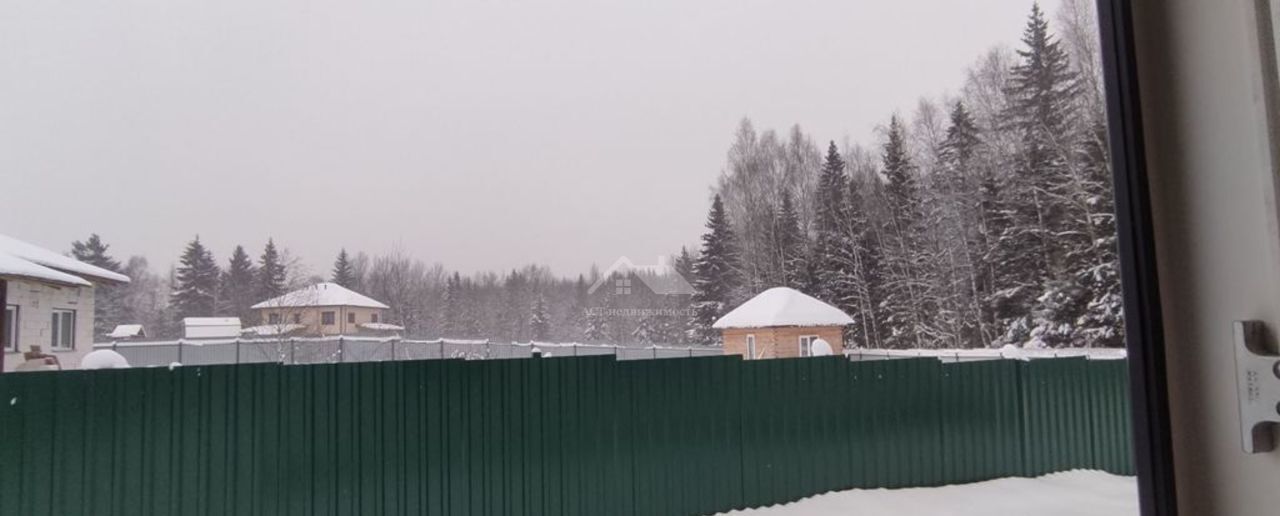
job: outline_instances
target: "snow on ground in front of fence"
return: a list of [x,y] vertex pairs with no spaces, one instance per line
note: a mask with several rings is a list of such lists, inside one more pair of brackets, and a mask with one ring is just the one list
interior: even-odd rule
[[1135,516],[1139,514],[1137,487],[1135,477],[1119,476],[1097,471],[1074,470],[1033,478],[1005,478],[975,483],[928,488],[853,490],[834,492],[807,498],[790,504],[731,512],[740,515],[754,514],[774,516],[833,516],[837,515],[882,516],[916,515],[929,516],[985,516],[999,514],[1033,514],[1037,516]]

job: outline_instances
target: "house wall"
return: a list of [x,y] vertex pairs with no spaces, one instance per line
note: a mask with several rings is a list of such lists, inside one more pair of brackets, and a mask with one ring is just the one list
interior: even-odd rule
[[[31,346],[40,346],[42,351],[56,355],[64,369],[78,369],[82,356],[92,350],[94,319],[94,288],[88,287],[62,286],[32,281],[11,279],[7,283],[7,304],[18,306],[18,352],[5,351],[4,370],[10,372],[24,361],[22,353],[30,350]],[[67,351],[51,349],[52,313],[53,309],[70,309],[76,312],[74,349]]]
[[757,358],[786,358],[799,357],[799,337],[809,335],[815,335],[831,344],[834,352],[840,354],[843,350],[843,335],[842,328],[838,326],[825,326],[821,327],[785,327],[746,329],[728,329],[722,331],[725,355],[736,354],[747,358],[747,335],[755,335]]
[[[270,313],[280,314],[281,324],[292,324],[295,314],[301,319],[299,323],[306,326],[300,335],[349,335],[362,332],[357,324],[372,322],[372,314],[378,314],[378,322],[386,322],[386,310],[374,308],[343,306],[329,306],[323,307],[283,308],[260,309],[255,311],[260,320],[260,324],[268,324]],[[335,312],[334,325],[321,325],[321,312],[331,311]],[[355,314],[355,323],[348,323],[348,314]]]

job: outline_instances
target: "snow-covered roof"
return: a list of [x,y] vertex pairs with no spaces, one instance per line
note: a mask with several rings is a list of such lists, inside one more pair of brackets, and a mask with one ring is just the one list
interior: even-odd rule
[[188,317],[183,319],[184,326],[240,326],[242,321],[237,317]]
[[338,306],[348,306],[387,309],[387,305],[334,283],[326,282],[313,285],[255,304],[251,308],[256,309],[298,307]]
[[[82,276],[105,281],[126,283],[131,280],[125,275],[79,261],[75,259],[0,233],[0,255],[8,257],[0,260],[0,273],[79,285],[88,283]],[[16,265],[15,260],[28,262],[30,264],[60,271],[79,281],[68,281],[67,276],[56,279],[46,273],[42,275],[23,274],[15,270],[23,268]],[[27,272],[32,272],[28,266]]]
[[0,276],[22,278],[78,286],[91,286],[92,284],[84,279],[37,264],[0,251]]
[[734,328],[753,328],[795,326],[842,326],[854,323],[852,318],[837,308],[791,288],[777,287],[764,291],[728,313],[713,324],[713,328],[719,329]]
[[269,324],[250,327],[242,329],[242,333],[263,336],[283,335],[306,328],[306,326],[301,324]]
[[145,336],[143,325],[139,324],[123,324],[115,327],[115,329],[106,336],[110,338],[127,338],[132,337]]
[[370,330],[379,331],[403,331],[405,327],[387,323],[370,323],[364,323],[358,324],[359,327]]

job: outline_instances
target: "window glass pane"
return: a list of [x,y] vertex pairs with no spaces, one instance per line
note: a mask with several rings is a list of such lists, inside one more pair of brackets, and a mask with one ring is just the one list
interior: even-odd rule
[[[67,2],[14,1],[20,15],[0,16],[0,133],[7,232],[59,257],[83,261],[84,284],[65,277],[11,287],[28,323],[30,343],[60,352],[65,370],[82,367],[75,352],[109,348],[137,368],[255,363],[253,375],[298,375],[320,394],[366,385],[327,384],[315,364],[368,363],[337,369],[383,376],[397,360],[470,360],[456,373],[445,363],[424,391],[378,393],[409,421],[456,420],[427,406],[462,407],[495,422],[563,409],[582,421],[629,429],[631,413],[594,402],[716,416],[715,425],[771,437],[766,422],[784,419],[802,426],[847,412],[869,442],[843,443],[881,454],[872,459],[825,449],[807,428],[770,438],[790,462],[723,456],[741,475],[780,489],[741,489],[744,497],[810,495],[811,478],[825,477],[824,489],[857,484],[839,472],[874,470],[883,487],[925,487],[1048,471],[992,467],[983,457],[1022,457],[1000,466],[1045,462],[1017,455],[1054,437],[1053,428],[1025,434],[1018,421],[1058,421],[1058,407],[1127,407],[1090,390],[1089,375],[1061,381],[1083,397],[1021,402],[1022,376],[908,376],[966,369],[964,362],[1033,354],[1124,352],[1106,121],[1091,0],[937,0],[428,2],[335,2],[222,0],[211,14],[196,0],[169,0],[163,9],[101,8],[68,21]],[[267,423],[298,430],[297,442],[319,442],[312,429],[356,428],[330,397],[278,389],[251,393],[267,405],[213,406],[256,436],[270,434],[246,408],[282,406]],[[675,412],[651,418],[634,442],[664,455],[706,455]],[[1122,448],[1124,430],[1093,437],[1093,428],[1126,428],[1119,419],[1067,427],[1072,449]],[[616,467],[584,441],[543,459],[571,472]],[[386,430],[352,453],[383,457],[410,450],[391,438],[404,421],[368,421]],[[531,359],[556,357],[525,386],[521,369],[469,377],[500,359]],[[237,387],[205,374],[181,402],[192,410]],[[954,430],[998,437],[974,458],[947,447]],[[712,513],[735,506],[674,507],[676,497],[631,513]],[[830,410],[847,392],[869,387],[892,396]],[[203,491],[174,506],[240,507]],[[31,499],[49,500],[38,470],[12,476],[37,479]],[[196,445],[215,458],[231,453],[216,439]],[[337,486],[323,467],[310,473],[313,486]],[[275,451],[280,464],[298,464],[297,446]],[[293,413],[329,415],[317,425],[291,420]],[[594,369],[576,375],[573,357],[589,356]],[[586,508],[572,488],[559,505]],[[654,479],[677,479],[677,469],[644,472]],[[689,360],[701,363],[626,364],[628,360]],[[988,407],[990,414],[956,414],[957,407]],[[284,385],[268,376],[242,389]],[[938,471],[908,471],[915,462],[937,464]],[[479,435],[467,416],[457,431]],[[619,491],[640,493],[623,474]],[[249,9],[249,23],[225,16]],[[808,464],[838,454],[840,464]],[[906,357],[907,364],[865,364]],[[119,500],[146,499],[125,489]]]
[[63,348],[73,348],[75,340],[75,312],[68,312],[63,314],[63,319],[61,340]]
[[59,312],[54,312],[51,314],[50,331],[50,347],[55,348],[60,347],[60,340],[61,326],[60,322],[61,318]]
[[5,311],[4,330],[0,336],[2,340],[2,347],[7,350],[11,349],[16,350],[17,346],[16,338],[17,332],[17,308],[13,306],[8,306]]

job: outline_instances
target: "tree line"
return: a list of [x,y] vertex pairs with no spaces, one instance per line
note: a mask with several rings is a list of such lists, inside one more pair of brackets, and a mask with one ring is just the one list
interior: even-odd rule
[[741,122],[713,201],[701,253],[696,266],[695,320],[690,331],[700,341],[716,338],[709,325],[727,309],[772,285],[793,286],[843,309],[858,322],[847,329],[847,343],[870,348],[980,347],[1007,344],[1039,346],[1119,346],[1123,344],[1113,198],[1095,30],[1090,5],[1082,1],[1067,1],[1060,19],[1066,30],[1056,35],[1038,4],[1032,7],[1017,52],[993,49],[971,69],[962,92],[939,101],[922,99],[910,118],[891,114],[874,147],[830,142],[824,152],[797,126],[783,139],[771,131],[757,132],[749,120]]
[[[634,295],[616,296],[603,290],[593,295],[591,288],[602,276],[597,268],[573,278],[556,278],[546,266],[529,265],[503,273],[484,272],[465,276],[396,251],[375,256],[340,249],[327,275],[313,274],[286,250],[270,239],[255,260],[241,244],[234,247],[224,267],[197,236],[182,249],[177,264],[164,275],[152,272],[146,259],[135,255],[122,264],[109,253],[109,246],[95,233],[83,241],[73,242],[70,254],[78,260],[128,275],[132,280],[129,284],[99,286],[95,291],[95,335],[106,335],[118,324],[144,324],[151,338],[175,338],[181,336],[181,320],[186,317],[238,316],[246,327],[262,323],[249,307],[257,303],[317,282],[329,281],[377,299],[390,307],[387,320],[404,326],[408,337],[608,343],[678,343],[684,341],[687,296],[662,296],[638,289]],[[596,309],[646,311],[658,307],[647,315],[618,317]],[[686,254],[676,265],[687,267],[691,258]]]

